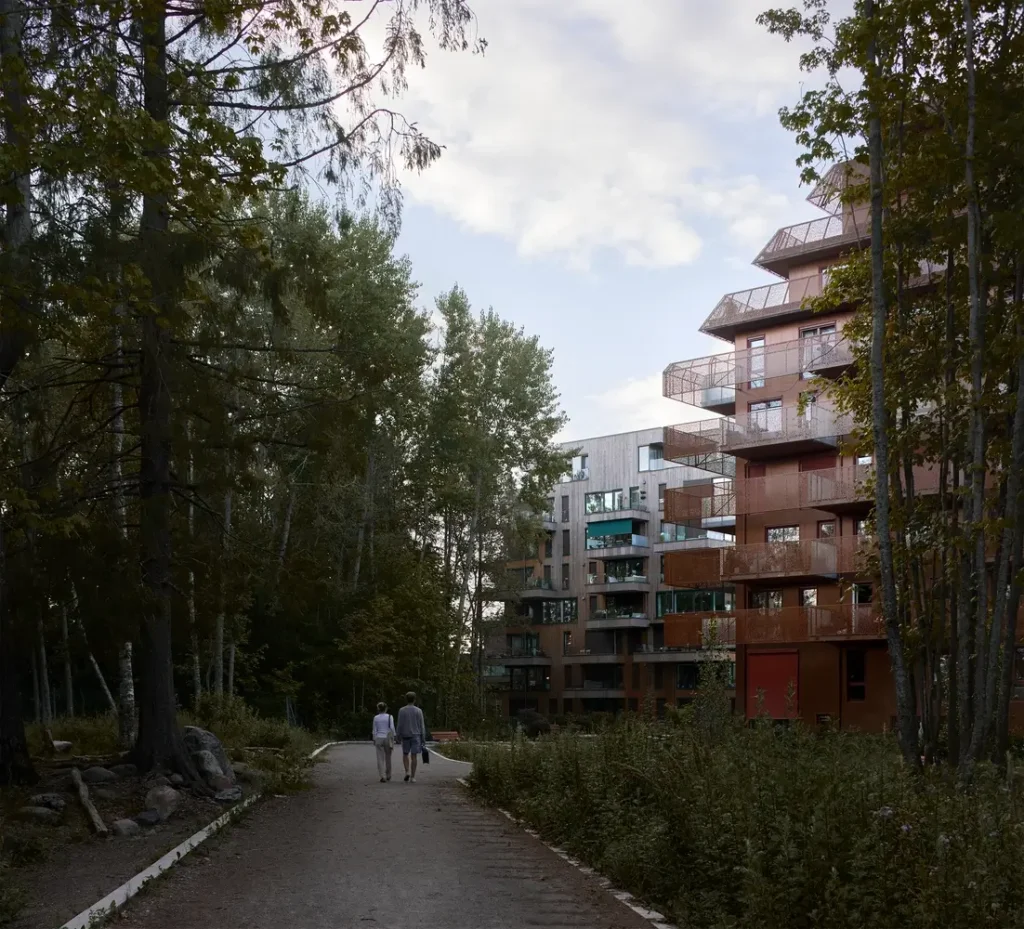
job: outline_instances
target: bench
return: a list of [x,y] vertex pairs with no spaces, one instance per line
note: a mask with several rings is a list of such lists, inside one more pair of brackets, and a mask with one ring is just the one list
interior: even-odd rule
[[459,733],[456,731],[444,731],[440,732],[433,732],[432,735],[434,740],[439,743],[459,741]]

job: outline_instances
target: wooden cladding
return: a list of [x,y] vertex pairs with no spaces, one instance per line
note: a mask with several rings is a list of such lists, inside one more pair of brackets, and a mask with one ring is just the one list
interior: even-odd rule
[[768,610],[746,609],[728,613],[669,614],[665,615],[665,646],[672,648],[694,648],[705,647],[714,641],[721,645],[780,645],[832,641],[876,640],[885,638],[884,625],[873,605],[837,604],[823,607],[786,607]]

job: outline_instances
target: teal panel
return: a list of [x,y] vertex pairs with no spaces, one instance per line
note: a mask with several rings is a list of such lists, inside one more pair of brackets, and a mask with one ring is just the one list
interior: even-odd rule
[[632,534],[632,530],[633,520],[627,518],[587,524],[586,533],[587,538],[596,538],[611,535],[621,535]]

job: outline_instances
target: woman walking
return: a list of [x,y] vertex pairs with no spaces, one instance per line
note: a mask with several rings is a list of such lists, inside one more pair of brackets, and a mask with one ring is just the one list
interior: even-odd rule
[[386,712],[387,708],[384,702],[379,702],[377,706],[378,713],[373,720],[373,729],[372,736],[376,751],[377,766],[381,784],[392,779],[392,753],[395,742],[396,733],[393,717]]

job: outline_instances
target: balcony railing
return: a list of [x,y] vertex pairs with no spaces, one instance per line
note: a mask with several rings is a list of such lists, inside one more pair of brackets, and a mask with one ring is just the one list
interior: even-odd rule
[[499,660],[503,660],[529,658],[549,658],[546,652],[539,647],[520,647],[518,648],[506,648],[500,652],[487,654],[487,659]]
[[664,583],[671,587],[688,588],[719,584],[722,580],[722,552],[729,549],[715,548],[701,548],[664,553]]
[[586,541],[586,550],[591,551],[606,549],[629,547],[649,547],[649,539],[645,536],[633,534],[634,535],[588,537]]
[[[553,580],[542,577],[529,577],[520,585],[522,590],[554,590]],[[515,584],[519,582],[519,578],[515,578]]]
[[[819,296],[824,289],[826,278],[820,273],[778,282],[728,294],[722,297],[700,328],[703,332],[713,333],[721,329],[749,324],[799,309],[805,300]],[[824,218],[827,223],[832,218]]]
[[[733,388],[758,387],[771,378],[838,371],[850,365],[853,361],[850,343],[839,333],[833,333],[792,340],[674,363],[664,370],[663,377],[663,393],[665,397],[700,407],[718,409],[725,405],[723,391]],[[782,285],[768,285],[776,288]]]
[[721,518],[736,515],[736,498],[735,485],[732,480],[696,484],[677,488],[667,489],[665,497],[665,521],[675,523],[684,522],[688,520]]
[[596,646],[575,646],[571,645],[563,649],[563,655],[566,657],[601,657],[618,656],[625,657],[625,652],[619,650],[612,644],[607,644]]
[[784,644],[828,640],[873,639],[884,638],[884,626],[873,605],[836,604],[818,607],[786,607],[774,609],[746,609],[736,611],[736,642],[743,645]]
[[814,441],[831,444],[831,440],[849,434],[853,427],[852,417],[847,414],[840,414],[824,404],[811,404],[802,409],[794,406],[750,412],[742,420],[728,421],[724,428],[726,434],[722,449],[727,452],[753,449],[799,442]]
[[602,506],[586,510],[585,516],[589,517],[607,515],[632,511],[643,512],[648,512],[648,505],[639,501],[628,501],[624,500],[620,505],[609,507]]
[[560,483],[565,483],[588,480],[590,475],[590,471],[589,467],[584,467],[574,471],[573,471],[565,475],[560,479]]
[[871,232],[866,217],[861,210],[860,215],[844,212],[781,228],[773,236],[755,259],[754,264],[759,265],[787,254],[795,254],[827,245],[835,247],[865,238]]
[[632,574],[623,576],[587,574],[587,585],[594,585],[636,584],[643,584],[647,583],[648,579],[645,575],[637,574]]
[[592,619],[614,619],[618,618],[637,619],[646,619],[647,615],[645,611],[641,609],[627,609],[609,608],[594,610],[591,616]]
[[838,552],[834,539],[812,539],[810,540],[772,542],[745,544],[721,550],[722,564],[722,575],[725,579],[818,576],[832,576],[838,573]]
[[703,648],[712,643],[723,646],[734,646],[736,642],[736,621],[733,613],[681,613],[664,615],[664,637],[667,646],[681,648]]

